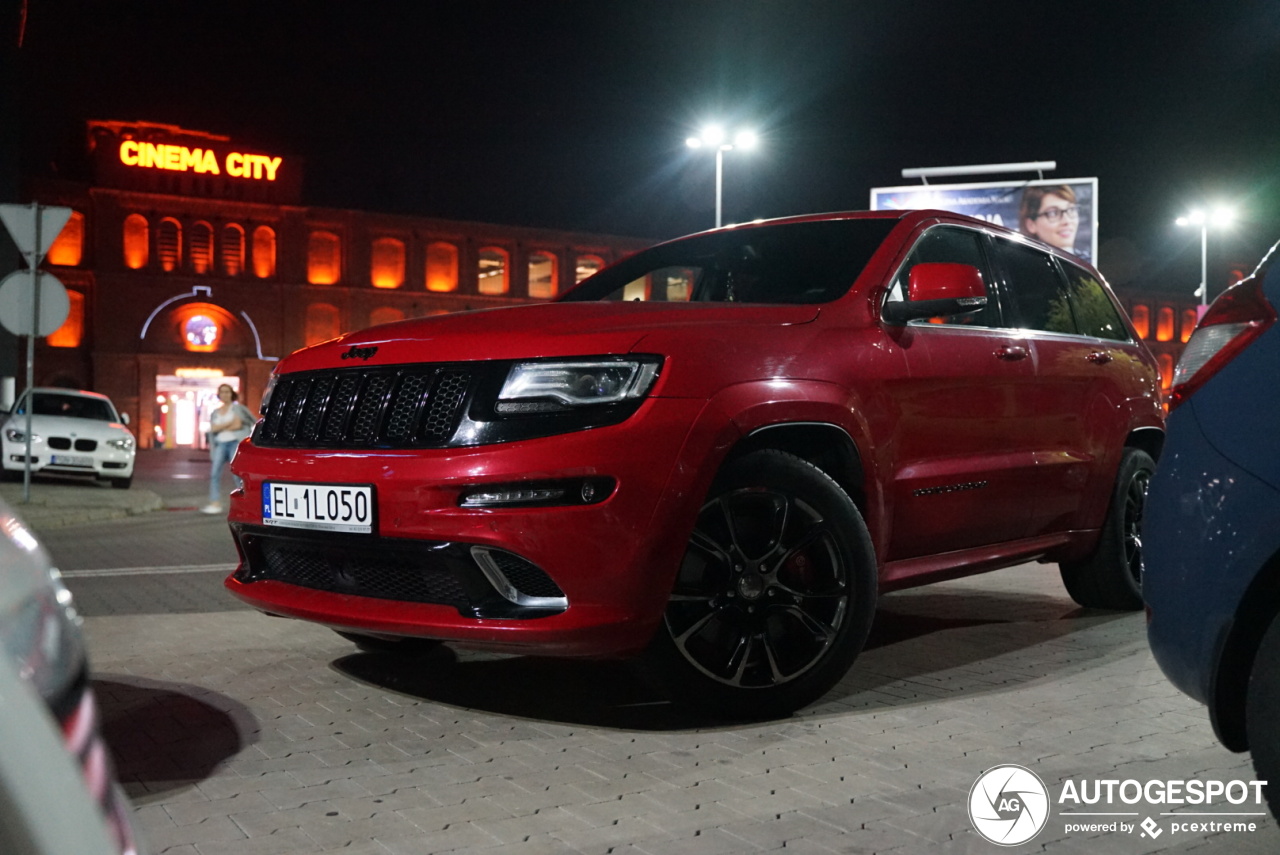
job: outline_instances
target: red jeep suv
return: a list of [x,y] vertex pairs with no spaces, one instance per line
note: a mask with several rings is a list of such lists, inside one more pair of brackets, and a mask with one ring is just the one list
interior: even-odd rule
[[368,648],[430,639],[532,654],[613,658],[643,653],[675,697],[737,716],[781,715],[818,699],[847,671],[865,641],[879,593],[1035,560],[1058,563],[1070,596],[1084,606],[1135,609],[1141,605],[1140,519],[1148,480],[1163,438],[1157,368],[1099,273],[1074,257],[985,222],[937,210],[807,216],[723,228],[658,245],[602,270],[552,303],[464,313],[375,327],[299,351],[280,362],[264,400],[262,419],[233,462],[245,486],[233,495],[230,522],[242,561],[225,583],[236,596],[265,612],[322,623]]

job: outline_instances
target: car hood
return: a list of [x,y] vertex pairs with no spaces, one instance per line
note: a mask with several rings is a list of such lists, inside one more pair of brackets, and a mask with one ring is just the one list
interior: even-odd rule
[[[43,438],[54,436],[94,439],[101,441],[133,435],[123,424],[92,419],[83,419],[60,416],[36,415],[31,416],[32,433]],[[28,417],[24,414],[14,414],[7,418],[3,427],[25,431]]]
[[740,306],[700,303],[631,302],[552,303],[467,312],[389,324],[345,335],[323,344],[294,353],[281,364],[281,372],[365,365],[532,358],[631,352],[648,335],[657,331],[684,328],[740,328],[750,336],[750,328],[775,327],[809,323],[819,316],[819,305],[760,305]]

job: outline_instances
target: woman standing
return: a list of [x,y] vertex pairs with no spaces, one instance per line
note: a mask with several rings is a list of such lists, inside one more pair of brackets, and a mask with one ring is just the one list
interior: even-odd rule
[[[221,384],[217,393],[220,404],[210,415],[210,435],[211,467],[209,493],[209,502],[201,508],[202,513],[217,514],[223,511],[220,486],[222,470],[233,458],[238,444],[250,435],[255,419],[251,412],[237,401],[238,395],[229,384]],[[240,487],[240,479],[233,475],[236,487]]]

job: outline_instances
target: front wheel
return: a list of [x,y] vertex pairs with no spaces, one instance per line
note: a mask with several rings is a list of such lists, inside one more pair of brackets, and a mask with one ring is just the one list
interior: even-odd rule
[[116,478],[110,479],[111,487],[117,489],[130,489],[132,481],[132,476],[124,478]]
[[737,718],[783,717],[821,697],[846,673],[864,644],[874,613],[877,588],[875,557],[869,534],[855,505],[837,483],[814,465],[787,453],[767,450],[751,453],[729,464],[715,481],[700,512],[649,656],[657,675],[674,699],[720,715]]
[[1259,780],[1267,780],[1266,798],[1273,817],[1280,817],[1280,727],[1277,723],[1276,710],[1280,708],[1280,615],[1272,620],[1259,645],[1250,674],[1246,698],[1246,732],[1254,767]]
[[1141,527],[1150,480],[1155,468],[1154,460],[1145,452],[1134,448],[1126,448],[1123,453],[1106,518],[1094,553],[1082,561],[1060,564],[1061,577],[1069,594],[1075,602],[1084,607],[1132,611],[1142,608],[1142,583],[1143,563]]

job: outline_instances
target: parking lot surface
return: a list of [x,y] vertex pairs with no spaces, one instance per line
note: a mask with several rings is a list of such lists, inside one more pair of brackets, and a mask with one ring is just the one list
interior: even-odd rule
[[[1081,611],[1066,597],[1053,566],[1026,566],[883,597],[869,646],[844,681],[821,702],[785,721],[709,722],[668,704],[621,664],[530,659],[441,648],[408,659],[360,652],[324,627],[262,616],[223,595],[220,570],[74,570],[68,580],[85,614],[98,689],[121,774],[153,852],[177,855],[266,855],[270,853],[536,853],[1001,852],[975,832],[967,810],[971,788],[984,769],[1018,763],[1042,778],[1052,803],[1043,831],[1016,851],[1135,853],[1174,851],[1257,853],[1280,851],[1280,831],[1258,804],[1165,807],[1065,805],[1058,800],[1067,781],[1250,781],[1249,759],[1218,746],[1203,708],[1174,690],[1147,651],[1143,615]],[[1255,831],[1187,831],[1191,823],[1253,822]],[[1074,815],[1086,809],[1124,814],[1105,818]]]

